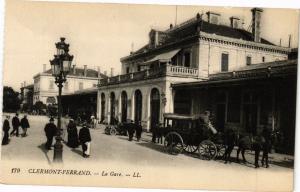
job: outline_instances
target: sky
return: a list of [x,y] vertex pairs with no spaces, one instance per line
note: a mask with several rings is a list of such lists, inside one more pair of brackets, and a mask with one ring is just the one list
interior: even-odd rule
[[[43,70],[43,64],[47,64],[47,69],[51,68],[48,60],[52,59],[55,52],[55,43],[58,42],[60,37],[66,37],[66,42],[70,44],[70,54],[74,54],[73,64],[79,67],[86,65],[90,68],[96,68],[100,66],[101,72],[108,71],[113,67],[116,75],[120,73],[121,67],[120,58],[128,55],[133,43],[133,50],[137,50],[148,42],[148,34],[152,28],[163,30],[167,29],[171,23],[175,24],[176,12],[176,5],[143,5],[117,4],[83,3],[41,2],[13,0],[6,1],[4,32],[4,45],[3,86],[12,86],[15,90],[19,90],[22,82],[26,81],[27,84],[33,83],[33,76]],[[282,45],[287,47],[289,34],[292,34],[292,47],[297,47],[298,43],[298,11],[291,9],[264,9],[262,16],[262,37],[276,44],[282,39]],[[177,24],[196,16],[197,13],[205,13],[208,11],[213,11],[221,14],[221,23],[229,25],[229,17],[233,16],[237,16],[243,19],[247,29],[251,22],[251,8],[187,6],[177,6]]]

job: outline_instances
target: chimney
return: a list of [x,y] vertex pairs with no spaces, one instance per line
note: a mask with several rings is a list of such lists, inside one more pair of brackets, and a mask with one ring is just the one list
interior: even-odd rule
[[173,28],[173,24],[171,22],[170,27],[171,30]]
[[22,82],[21,84],[21,88],[23,88],[24,87]]
[[237,17],[232,17],[234,16],[230,17],[230,26],[235,29],[239,29],[242,28],[241,25],[240,19]]
[[84,76],[87,76],[87,65],[84,65]]
[[111,68],[111,77],[115,76],[114,75],[114,68]]
[[158,35],[159,37],[159,32],[156,30],[152,29],[149,34],[149,44],[151,48],[153,48],[157,47],[159,42],[158,43],[159,38]]
[[252,34],[255,42],[260,42],[261,40],[260,34],[261,32],[261,14],[263,11],[262,9],[258,8],[253,8],[252,10],[251,8],[252,16]]
[[25,88],[26,85],[26,81],[25,80],[23,84]]
[[100,66],[98,66],[97,69],[98,74],[98,78],[101,78],[101,73]]
[[43,64],[43,72],[46,72],[46,64]]
[[219,18],[220,14],[214,12],[208,11],[210,12],[206,12],[208,20],[208,23],[215,24],[219,24]]
[[132,41],[130,54],[133,54],[134,50],[134,43]]
[[76,73],[76,66],[74,65],[72,65],[72,72],[74,76]]

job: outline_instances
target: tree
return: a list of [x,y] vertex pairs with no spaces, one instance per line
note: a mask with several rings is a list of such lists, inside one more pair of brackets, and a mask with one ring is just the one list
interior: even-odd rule
[[3,111],[6,112],[15,112],[20,109],[20,107],[21,101],[19,97],[19,93],[15,91],[14,91],[12,87],[4,86],[3,91]]

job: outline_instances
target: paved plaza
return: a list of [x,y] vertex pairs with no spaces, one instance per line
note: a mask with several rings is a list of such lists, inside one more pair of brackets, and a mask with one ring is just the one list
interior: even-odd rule
[[[104,126],[99,125],[96,129],[91,129],[92,142],[91,153],[91,157],[87,159],[82,157],[82,151],[80,147],[73,149],[64,144],[63,153],[64,162],[91,162],[95,161],[100,162],[105,161],[131,163],[137,165],[180,166],[182,167],[194,165],[205,166],[232,167],[238,167],[247,169],[255,167],[253,165],[254,158],[252,152],[247,152],[246,159],[250,162],[246,164],[238,164],[234,162],[225,165],[222,160],[207,161],[201,160],[195,155],[182,154],[175,156],[167,154],[164,150],[162,145],[151,143],[151,133],[144,132],[142,139],[140,142],[135,141],[129,142],[127,137],[118,135],[114,136],[104,134]],[[10,145],[2,146],[2,159],[5,160],[30,159],[28,160],[46,161],[51,165],[53,158],[53,150],[48,151],[44,149],[44,144],[46,140],[44,132],[44,125],[48,122],[48,118],[44,116],[28,116],[31,126],[31,127],[28,131],[28,137],[11,137]],[[293,157],[285,155],[275,154],[270,154],[270,160],[271,162],[270,169],[287,170],[292,170],[293,166]],[[237,151],[233,151],[232,157],[235,157]]]

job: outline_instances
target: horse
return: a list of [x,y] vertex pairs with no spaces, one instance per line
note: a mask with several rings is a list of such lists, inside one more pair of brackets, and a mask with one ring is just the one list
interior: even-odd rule
[[[264,133],[264,129],[263,132],[261,134],[257,135],[248,134],[240,136],[237,143],[238,144],[238,148],[237,153],[236,160],[239,164],[239,154],[242,153],[243,162],[246,163],[245,152],[247,150],[255,151],[255,166],[256,168],[259,167],[258,164],[258,160],[260,151],[263,150],[263,151],[266,150],[266,149],[263,148],[267,146],[267,149],[268,151],[271,145],[272,146],[273,145],[275,140],[276,140],[276,134],[274,131],[270,132]],[[262,164],[263,162],[264,158],[263,160],[262,158]]]

